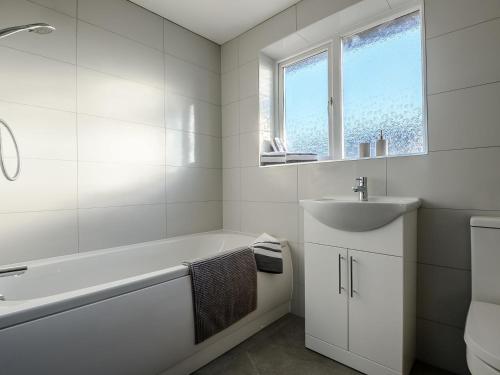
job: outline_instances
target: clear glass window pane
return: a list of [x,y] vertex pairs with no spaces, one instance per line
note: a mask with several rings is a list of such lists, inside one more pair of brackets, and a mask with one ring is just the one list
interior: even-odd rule
[[372,142],[372,156],[375,155],[375,142],[382,129],[388,142],[389,155],[413,154],[425,152],[425,136],[423,108],[421,21],[420,11],[417,11],[357,34],[342,38],[343,127],[344,158],[357,158],[359,142]]
[[283,77],[284,101],[284,128],[287,150],[293,152],[312,152],[325,159],[329,154],[329,122],[328,99],[329,95],[328,80],[328,51],[324,51],[284,67]]

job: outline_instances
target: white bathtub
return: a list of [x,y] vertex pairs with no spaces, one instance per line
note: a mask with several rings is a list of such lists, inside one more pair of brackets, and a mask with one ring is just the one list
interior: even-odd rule
[[181,262],[213,254],[219,251],[249,244],[254,238],[246,235],[218,232],[181,237],[25,263],[28,267],[28,271],[19,276],[0,277],[0,293],[7,299],[0,302],[0,373],[9,375],[24,374],[104,374],[109,375],[188,374],[228,350],[289,311],[292,288],[292,268],[289,247],[284,250],[284,273],[280,275],[258,273],[258,308],[242,320],[199,345],[194,345],[194,334],[191,287],[187,269]]

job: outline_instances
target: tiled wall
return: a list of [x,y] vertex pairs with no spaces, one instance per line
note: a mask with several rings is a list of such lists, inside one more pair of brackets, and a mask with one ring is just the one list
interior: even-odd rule
[[[356,1],[304,0],[223,46],[222,51],[223,216],[224,228],[249,232],[268,232],[290,239],[293,248],[296,267],[294,311],[303,315],[304,294],[303,267],[302,212],[298,205],[299,199],[330,194],[350,194],[356,176],[368,176],[371,194],[421,197],[424,201],[419,217],[418,318],[418,355],[420,359],[457,373],[466,373],[463,330],[470,297],[470,234],[468,221],[471,215],[500,215],[500,82],[500,2],[496,0],[426,0],[426,5],[429,155],[361,161],[349,161],[266,168],[257,168],[259,135],[258,112],[258,50],[303,27]],[[394,6],[405,1],[389,0],[387,5]]]
[[215,229],[222,227],[221,115],[220,106],[220,47],[211,42],[125,0],[0,0],[0,23],[3,27],[34,22],[45,22],[55,25],[57,32],[42,36],[31,33],[20,33],[0,41],[0,117],[11,123],[20,144],[22,159],[22,174],[18,181],[11,183],[0,177],[0,264],[59,255]]

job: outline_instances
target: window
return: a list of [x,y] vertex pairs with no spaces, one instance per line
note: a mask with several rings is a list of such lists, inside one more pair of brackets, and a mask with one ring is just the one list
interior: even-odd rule
[[329,47],[324,47],[307,54],[280,64],[281,81],[280,92],[282,96],[281,119],[281,127],[282,137],[289,152],[313,152],[323,159],[330,158],[330,120],[328,104],[330,96],[329,77],[329,59],[330,54]]
[[375,156],[375,144],[381,130],[388,142],[388,156],[426,153],[426,135],[421,10],[414,10],[410,13],[400,14],[363,30],[338,36],[329,44],[278,64],[279,78],[278,98],[279,102],[279,134],[290,152],[312,152],[318,154],[319,159],[353,159],[358,157],[360,142],[371,142],[371,156]]
[[373,148],[381,129],[388,140],[388,155],[401,155],[425,152],[424,112],[423,108],[422,59],[420,12],[414,12],[353,35],[342,38],[342,93],[344,158],[355,158],[358,154],[358,146],[360,142],[370,142]]

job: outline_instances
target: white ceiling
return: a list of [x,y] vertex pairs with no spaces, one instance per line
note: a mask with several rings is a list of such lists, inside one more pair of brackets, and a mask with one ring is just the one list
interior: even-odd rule
[[299,1],[300,0],[130,0],[135,3],[219,44],[225,43]]

